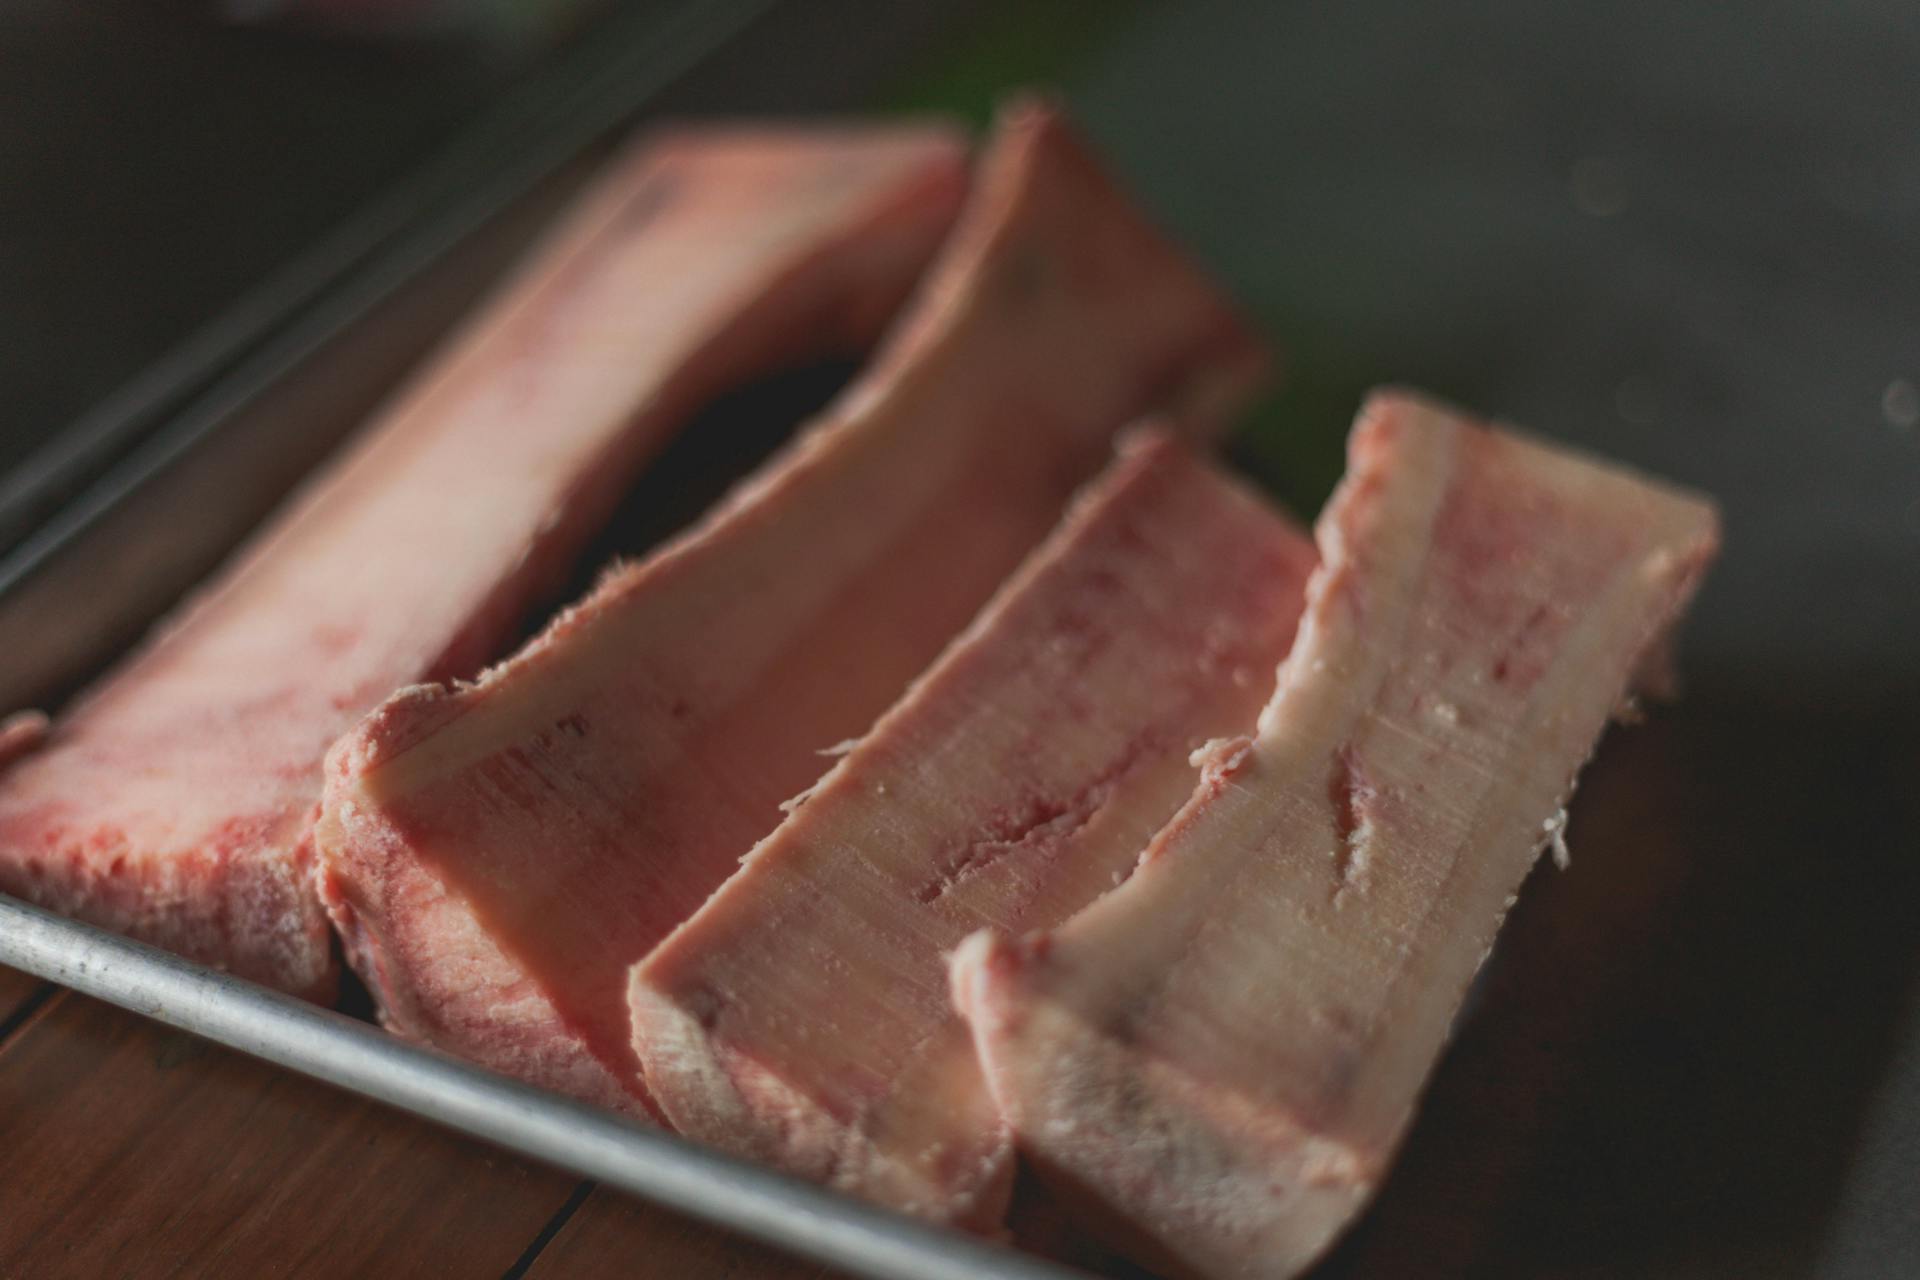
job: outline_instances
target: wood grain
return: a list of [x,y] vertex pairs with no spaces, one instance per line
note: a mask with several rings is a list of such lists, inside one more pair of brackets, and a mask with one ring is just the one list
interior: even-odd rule
[[[1885,1049],[1886,1011],[1914,989],[1911,935],[1858,912],[1869,891],[1920,897],[1920,870],[1895,857],[1824,859],[1792,851],[1866,848],[1857,831],[1888,820],[1870,801],[1900,794],[1869,733],[1853,751],[1781,760],[1771,745],[1784,737],[1835,741],[1832,727],[1710,692],[1612,739],[1586,778],[1573,816],[1574,869],[1537,875],[1435,1080],[1412,1139],[1378,1203],[1320,1272],[1321,1280],[1347,1277],[1800,1274],[1816,1252]],[[666,1274],[741,1280],[825,1280],[829,1273],[599,1188],[546,1239],[575,1185],[386,1111],[67,994],[32,1013],[0,1052],[0,1276],[520,1275],[539,1280]],[[34,989],[33,981],[0,969],[0,1005]],[[1837,811],[1829,798],[1850,788],[1856,804]],[[1685,1194],[1711,1182],[1726,1195]]]
[[0,1275],[105,1277],[421,1275],[498,1276],[515,1264],[569,1196],[576,1181],[80,997],[64,992],[37,1011],[0,1050]]
[[0,1041],[4,1041],[6,1031],[16,1014],[43,986],[39,980],[19,971],[0,966]]
[[563,1226],[525,1274],[525,1280],[627,1280],[636,1276],[699,1277],[703,1280],[833,1280],[842,1274],[745,1241],[599,1186]]

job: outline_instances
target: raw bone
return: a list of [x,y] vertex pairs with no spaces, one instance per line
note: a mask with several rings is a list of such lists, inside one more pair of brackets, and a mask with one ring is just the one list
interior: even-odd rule
[[965,184],[963,141],[941,127],[891,129],[701,130],[663,135],[620,160],[522,271],[371,428],[172,622],[59,723],[46,746],[10,768],[0,788],[0,889],[291,991],[327,999],[336,978],[329,931],[312,879],[311,833],[328,745],[397,686],[471,673],[503,645],[532,600],[557,584],[643,462],[708,399],[736,383],[807,356],[868,342],[902,300],[955,213]]
[[1138,873],[1061,928],[1017,942],[986,932],[969,939],[953,962],[953,997],[970,1021],[995,1099],[1039,1169],[1143,1260],[1203,1277],[1290,1276],[1320,1253],[1376,1187],[1467,987],[1528,867],[1557,833],[1572,780],[1647,653],[1679,613],[1718,545],[1714,510],[1703,500],[1556,449],[1471,425],[1419,399],[1383,393],[1369,403],[1350,441],[1350,471],[1317,528],[1322,558],[1296,644],[1252,740],[1215,757],[1190,803],[1153,841]]
[[1113,431],[1149,403],[1177,403],[1198,424],[1238,401],[1262,363],[1242,324],[1217,293],[1128,206],[1051,110],[1014,110],[987,156],[971,202],[907,320],[865,375],[785,454],[692,531],[644,562],[618,571],[516,657],[469,688],[420,687],[393,698],[332,752],[322,839],[329,910],[394,1030],[574,1095],[632,1108],[646,1097],[630,1042],[626,970],[708,896],[777,820],[779,803],[818,778],[821,747],[864,732],[1049,529],[1070,491],[1106,457]]
[[633,970],[634,1042],[655,1102],[680,1132],[909,1212],[984,1228],[1000,1220],[1012,1179],[1012,1143],[986,1095],[966,1030],[948,1004],[945,953],[978,927],[1019,930],[1057,923],[1126,876],[1145,843],[1192,791],[1191,753],[1214,737],[1245,729],[1271,692],[1273,670],[1293,636],[1315,552],[1294,526],[1162,434],[1137,439],[962,636],[697,913]]

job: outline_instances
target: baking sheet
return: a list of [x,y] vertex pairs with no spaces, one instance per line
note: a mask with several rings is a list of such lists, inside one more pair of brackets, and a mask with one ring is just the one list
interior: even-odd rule
[[967,1280],[990,1275],[1012,1280],[1073,1280],[1074,1272],[955,1232],[940,1230],[717,1153],[637,1122],[533,1088],[391,1037],[357,1020],[53,914],[0,894],[0,966],[4,964],[524,1155],[571,1171],[768,1244],[873,1280]]
[[1485,410],[1708,488],[1727,504],[1729,545],[1686,640],[1687,699],[1606,743],[1572,811],[1573,871],[1536,876],[1498,951],[1483,1000],[1440,1067],[1424,1112],[1382,1198],[1324,1269],[1328,1275],[1884,1276],[1920,1272],[1920,856],[1911,833],[1920,829],[1920,445],[1902,387],[1920,383],[1920,169],[1909,124],[1920,116],[1920,16],[1881,5],[1790,3],[1712,11],[1653,4],[1291,6],[1204,2],[1184,7],[1008,5],[997,35],[956,49],[954,69],[900,93],[898,103],[978,108],[1010,78],[1055,79],[1136,191],[1248,300],[1290,355],[1287,386],[1237,445],[1242,459],[1305,511],[1325,492],[1358,393],[1376,380],[1417,381]]

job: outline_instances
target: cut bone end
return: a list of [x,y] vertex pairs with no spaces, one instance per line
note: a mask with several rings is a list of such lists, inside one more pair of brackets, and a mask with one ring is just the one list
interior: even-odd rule
[[[723,1046],[710,1029],[717,1012],[697,998],[654,983],[643,964],[634,966],[629,992],[635,1050],[644,1064],[647,1083],[670,1124],[684,1136],[922,1218],[989,1232],[1003,1221],[1011,1195],[1014,1166],[1011,1135],[978,1094],[977,1076],[963,1080],[957,1096],[935,1080],[927,1083],[947,1107],[980,1111],[967,1148],[937,1153],[920,1163],[903,1160],[887,1145],[874,1142],[856,1117],[838,1116],[773,1070]],[[968,1166],[962,1176],[954,1176],[953,1167]]]
[[609,1068],[566,1020],[542,988],[526,979],[478,924],[464,902],[415,857],[353,778],[345,774],[337,757],[352,749],[348,738],[329,759],[329,801],[314,827],[314,841],[326,856],[314,873],[318,892],[338,932],[347,961],[375,995],[382,1025],[401,1038],[429,1045],[455,1045],[489,1068],[564,1094],[641,1117],[655,1114],[639,1082]]
[[1226,787],[1207,784],[1158,836],[1134,877],[1050,933],[1019,942],[972,941],[954,959],[953,1000],[970,1021],[992,1093],[1035,1167],[1080,1200],[1088,1226],[1179,1271],[1212,1277],[1293,1275],[1328,1245],[1376,1184],[1512,893],[1557,825],[1555,814],[1650,643],[1671,626],[1718,546],[1716,514],[1700,497],[1538,441],[1481,426],[1412,395],[1371,398],[1350,439],[1348,474],[1317,525],[1324,566],[1308,590],[1307,615],[1251,749]]
[[1016,940],[985,931],[971,936],[951,958],[952,999],[973,1029],[976,1048],[997,1105],[1023,1139],[1024,1152],[1080,1220],[1102,1223],[1106,1237],[1130,1256],[1175,1276],[1290,1276],[1322,1253],[1374,1190],[1384,1163],[1384,1154],[1362,1150],[1202,1082],[1124,1042],[1122,1030],[1093,1028],[1045,993],[1051,956],[1045,934]]
[[1291,637],[1314,553],[1291,524],[1163,433],[1131,434],[1118,462],[1080,492],[1062,521],[963,634],[711,899],[629,975],[635,1048],[655,1097],[679,1127],[709,1142],[898,1207],[945,1218],[990,1199],[980,1182],[1004,1183],[1009,1143],[975,1063],[970,1034],[946,1004],[946,952],[984,925],[1013,931],[1057,923],[1127,874],[1145,841],[1191,790],[1188,745],[1250,720]]

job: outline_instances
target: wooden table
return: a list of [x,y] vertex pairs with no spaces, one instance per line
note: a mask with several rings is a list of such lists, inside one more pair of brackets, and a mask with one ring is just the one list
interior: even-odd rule
[[0,969],[0,1255],[0,1277],[562,1276],[717,1275],[793,1280],[826,1274],[580,1182],[86,998],[42,986],[11,970]]
[[[1803,1274],[1820,1260],[1901,1008],[1913,995],[1914,934],[1860,910],[1862,892],[1920,902],[1920,864],[1886,852],[1846,867],[1801,856],[1813,846],[1867,848],[1879,823],[1920,823],[1920,794],[1901,783],[1920,765],[1920,724],[1896,706],[1884,717],[1800,713],[1708,685],[1642,727],[1615,732],[1586,776],[1571,815],[1572,870],[1535,872],[1436,1081],[1402,1158],[1377,1204],[1319,1273],[1327,1277]],[[573,1277],[664,1275],[794,1278],[824,1273],[87,1000],[0,973],[0,1153],[0,1276],[391,1275]],[[1785,732],[1827,744],[1823,754],[1784,760],[1771,746]],[[1829,798],[1843,790],[1870,803],[1838,812]]]

